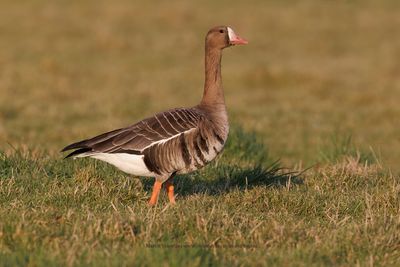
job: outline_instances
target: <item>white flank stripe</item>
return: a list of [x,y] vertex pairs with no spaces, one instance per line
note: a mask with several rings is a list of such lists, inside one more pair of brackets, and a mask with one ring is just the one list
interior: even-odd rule
[[172,139],[177,137],[183,133],[188,133],[196,129],[196,127],[195,127],[193,128],[192,128],[183,132],[181,132],[177,134],[165,139],[159,140],[150,144],[142,149],[141,151],[143,151],[147,148],[157,144],[161,144],[166,142]]

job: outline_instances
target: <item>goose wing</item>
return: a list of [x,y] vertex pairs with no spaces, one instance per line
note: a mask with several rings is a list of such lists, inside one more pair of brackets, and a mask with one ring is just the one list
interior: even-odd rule
[[98,153],[118,153],[141,154],[144,149],[157,143],[166,141],[178,136],[183,133],[197,127],[203,115],[198,109],[192,108],[188,109],[180,108],[159,113],[152,117],[148,118],[128,127],[115,130],[99,135],[95,137],[71,144],[65,147],[62,151],[75,150],[65,157],[78,156],[86,156]]

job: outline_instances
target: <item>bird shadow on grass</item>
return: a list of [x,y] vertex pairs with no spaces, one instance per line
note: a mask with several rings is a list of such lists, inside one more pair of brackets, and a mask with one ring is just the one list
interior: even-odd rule
[[[260,186],[269,187],[285,187],[289,185],[300,185],[304,183],[301,175],[305,172],[291,171],[280,166],[279,161],[277,161],[266,167],[258,165],[258,166],[244,168],[239,166],[224,165],[214,169],[212,168],[207,168],[206,170],[186,175],[177,175],[174,179],[175,189],[176,187],[175,193],[181,196],[187,196],[196,194],[219,195],[227,193],[233,190],[245,190]],[[152,185],[151,181],[144,181],[144,188],[147,190],[151,190]]]

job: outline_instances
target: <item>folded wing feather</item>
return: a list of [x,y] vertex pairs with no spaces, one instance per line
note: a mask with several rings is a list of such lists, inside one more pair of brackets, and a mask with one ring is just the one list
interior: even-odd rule
[[159,113],[152,117],[148,118],[128,127],[115,130],[66,146],[62,151],[76,149],[66,157],[77,156],[87,156],[99,153],[116,153],[139,154],[146,148],[155,144],[178,136],[182,133],[197,127],[203,115],[199,110],[194,108],[188,109],[180,108]]

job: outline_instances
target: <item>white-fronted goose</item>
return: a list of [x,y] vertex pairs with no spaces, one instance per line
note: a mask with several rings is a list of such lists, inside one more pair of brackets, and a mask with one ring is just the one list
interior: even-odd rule
[[205,80],[203,97],[199,105],[189,108],[178,108],[159,113],[152,117],[148,118],[128,127],[115,130],[67,146],[61,151],[75,150],[65,157],[90,157],[110,163],[126,173],[141,176],[156,177],[149,205],[155,205],[162,185],[164,183],[170,202],[175,204],[174,191],[172,180],[175,174],[187,173],[199,169],[212,160],[221,152],[228,137],[229,127],[228,119],[222,86],[221,69],[221,58],[223,49],[230,46],[240,44],[247,44],[247,41],[237,36],[230,27],[220,26],[213,28],[207,33],[205,43]]

